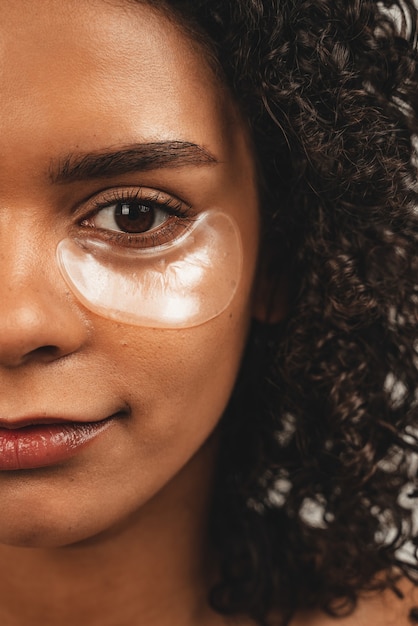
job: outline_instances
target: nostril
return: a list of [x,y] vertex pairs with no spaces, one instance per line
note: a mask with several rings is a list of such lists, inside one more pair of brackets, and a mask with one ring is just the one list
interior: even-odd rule
[[48,363],[53,360],[78,351],[88,337],[89,330],[85,320],[78,308],[69,305],[67,299],[63,297],[62,292],[50,297],[50,288],[41,289],[28,284],[27,288],[22,284],[14,288],[13,297],[0,298],[0,367],[13,368],[36,361]]
[[24,358],[27,360],[34,358],[42,360],[53,360],[57,359],[61,355],[61,351],[57,346],[51,345],[44,345],[46,346],[41,346],[27,353]]

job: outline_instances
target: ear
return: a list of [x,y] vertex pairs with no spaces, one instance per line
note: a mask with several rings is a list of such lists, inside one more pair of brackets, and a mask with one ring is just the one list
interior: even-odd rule
[[273,276],[266,266],[262,264],[257,273],[254,285],[253,296],[253,304],[252,311],[254,319],[267,324],[276,324],[282,321],[286,317],[289,307],[289,288],[288,275],[284,271],[278,275]]

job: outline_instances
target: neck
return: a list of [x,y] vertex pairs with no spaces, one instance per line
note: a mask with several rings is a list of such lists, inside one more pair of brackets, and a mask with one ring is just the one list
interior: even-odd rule
[[213,460],[213,446],[209,445],[202,449],[176,477],[155,498],[133,515],[105,533],[74,545],[50,549],[24,548],[0,544],[0,622],[13,626],[29,623],[34,626],[71,625],[80,623],[98,626],[147,624],[147,626],[189,625],[218,623],[207,607],[207,597],[211,567],[207,542],[207,522]]

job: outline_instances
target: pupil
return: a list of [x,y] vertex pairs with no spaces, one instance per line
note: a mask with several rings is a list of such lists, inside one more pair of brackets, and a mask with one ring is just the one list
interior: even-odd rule
[[151,207],[138,202],[130,202],[128,203],[119,203],[116,205],[115,220],[119,228],[124,231],[130,233],[141,233],[151,229],[155,220],[154,211]]

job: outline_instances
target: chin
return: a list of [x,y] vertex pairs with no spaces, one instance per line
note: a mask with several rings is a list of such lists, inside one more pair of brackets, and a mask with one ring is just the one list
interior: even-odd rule
[[36,521],[31,520],[26,524],[21,521],[17,521],[13,528],[8,528],[0,527],[0,544],[17,547],[39,549],[49,549],[65,547],[90,540],[101,532],[99,531],[95,532],[94,528],[80,527],[76,528],[64,523],[60,524],[56,522],[36,520]]

